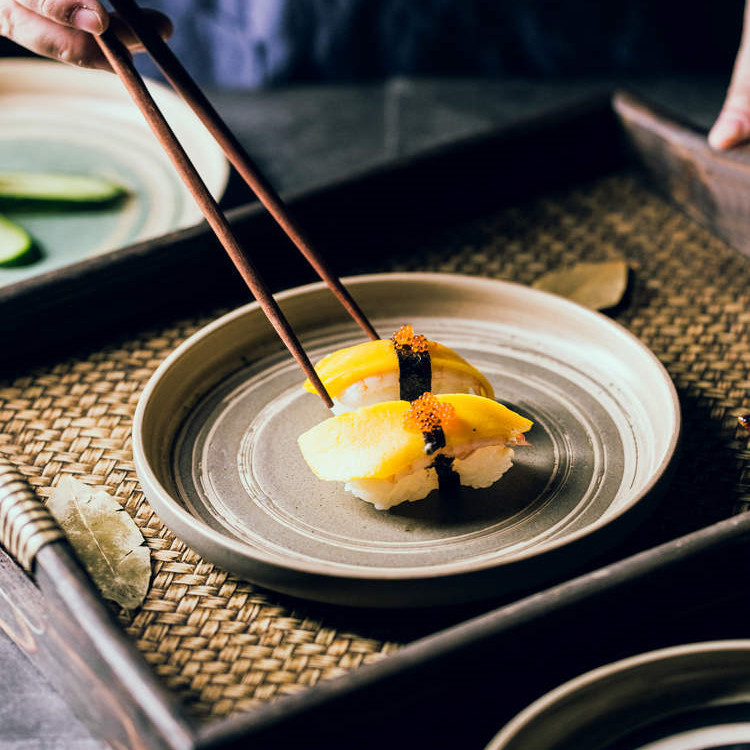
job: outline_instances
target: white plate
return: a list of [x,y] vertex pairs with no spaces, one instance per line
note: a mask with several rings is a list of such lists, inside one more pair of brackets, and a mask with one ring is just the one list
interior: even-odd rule
[[[535,421],[528,437],[533,447],[517,449],[514,467],[489,490],[466,490],[458,507],[442,502],[437,495],[383,512],[345,492],[342,484],[318,481],[302,459],[296,443],[298,434],[330,415],[318,398],[301,390],[302,376],[255,303],[239,309],[210,324],[181,345],[154,374],[140,399],[134,423],[134,460],[144,491],[164,522],[205,557],[260,584],[299,596],[358,605],[430,605],[491,596],[559,577],[621,535],[640,515],[672,459],[679,431],[679,406],[671,380],[654,355],[627,331],[609,319],[553,295],[506,282],[444,274],[385,274],[348,279],[349,289],[384,337],[407,321],[423,334],[456,349],[488,376],[499,399]],[[312,359],[363,338],[324,285],[316,284],[283,293],[278,297]]]
[[[8,216],[26,228],[38,243],[43,258],[27,267],[0,268],[0,287],[94,256],[198,223],[203,216],[119,78],[107,72],[81,69],[51,61],[32,59],[0,59],[0,171],[50,171],[91,174],[110,178],[124,185],[130,193],[129,199],[110,208],[96,210],[6,211]],[[230,169],[222,151],[191,110],[168,87],[150,81],[148,87],[214,197],[219,199],[226,186]]]

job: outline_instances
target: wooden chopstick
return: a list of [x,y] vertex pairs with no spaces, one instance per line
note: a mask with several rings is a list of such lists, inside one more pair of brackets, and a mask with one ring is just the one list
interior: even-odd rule
[[268,211],[353,318],[372,339],[378,339],[379,335],[339,279],[302,231],[288,208],[175,55],[146,18],[135,0],[110,0],[113,7],[134,32],[175,90],[193,110],[222,148],[229,160]]
[[106,58],[123,83],[179,172],[183,180],[195,199],[209,224],[253,294],[264,313],[328,407],[332,407],[333,402],[293,330],[267,286],[237,241],[226,218],[209,192],[197,171],[153,99],[139,74],[134,67],[129,52],[109,28],[102,34],[95,37]]

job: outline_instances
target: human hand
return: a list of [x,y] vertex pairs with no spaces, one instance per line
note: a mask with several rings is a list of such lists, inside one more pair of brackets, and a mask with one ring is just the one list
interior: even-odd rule
[[[92,34],[99,35],[111,25],[122,42],[133,52],[141,51],[142,47],[127,26],[118,19],[116,15],[111,16],[97,0],[0,0],[0,36],[4,36],[35,53],[86,68],[111,69]],[[168,17],[154,11],[146,11],[162,36],[167,38],[171,33],[172,28]]]
[[743,32],[740,47],[736,57],[729,89],[720,113],[708,136],[708,142],[714,148],[722,150],[730,148],[750,139],[750,0],[745,5]]

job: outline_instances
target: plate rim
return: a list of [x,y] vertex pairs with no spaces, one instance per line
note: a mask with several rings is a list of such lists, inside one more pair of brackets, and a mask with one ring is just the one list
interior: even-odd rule
[[[500,289],[509,287],[554,304],[563,306],[585,317],[592,317],[618,335],[623,336],[640,349],[658,371],[671,396],[671,412],[676,423],[664,456],[634,500],[613,514],[572,533],[501,560],[490,557],[470,563],[463,561],[443,563],[424,567],[385,568],[317,560],[312,561],[293,559],[254,547],[221,533],[190,513],[175,500],[158,480],[147,459],[143,443],[143,427],[144,415],[149,399],[161,379],[194,343],[209,336],[215,331],[236,319],[261,308],[254,300],[224,314],[196,331],[170,353],[151,376],[138,399],[132,427],[134,461],[138,478],[145,495],[157,513],[176,517],[195,533],[208,538],[226,552],[252,558],[253,562],[296,573],[359,581],[429,580],[477,573],[522,562],[560,549],[611,526],[625,517],[648,496],[664,478],[674,458],[681,432],[682,420],[676,388],[664,365],[644,343],[619,323],[604,315],[565,298],[515,282],[463,274],[435,272],[383,272],[344,277],[341,281],[346,285],[370,284],[391,281],[419,280],[428,282],[449,279],[456,283],[472,283]],[[278,292],[275,297],[281,303],[290,298],[326,289],[325,282],[314,282]],[[180,533],[170,526],[171,531],[180,538]]]
[[510,719],[493,737],[485,747],[485,750],[501,750],[532,722],[557,703],[578,692],[592,687],[602,679],[614,677],[652,664],[676,658],[686,657],[717,652],[743,652],[750,655],[750,638],[732,638],[734,639],[704,641],[668,646],[632,655],[600,666],[582,673],[551,689],[535,700]]

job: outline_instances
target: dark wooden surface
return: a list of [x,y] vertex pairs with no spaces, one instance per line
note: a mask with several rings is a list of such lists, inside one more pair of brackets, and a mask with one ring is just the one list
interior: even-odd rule
[[[187,750],[193,746],[194,729],[179,707],[154,679],[152,672],[135,647],[125,636],[113,613],[109,610],[76,560],[67,542],[58,540],[42,548],[36,558],[32,580],[0,549],[0,629],[60,693],[93,734],[113,746],[140,750],[161,747],[177,750]],[[0,732],[0,747],[5,745]]]
[[705,129],[698,127],[652,103],[648,103],[628,92],[623,91],[614,95],[613,106],[633,151],[665,194],[684,211],[741,252],[750,255],[750,145],[739,146],[727,152],[719,152],[712,149],[707,142]]
[[116,748],[187,750],[193,746],[194,728],[176,702],[164,691],[141,655],[127,637],[79,564],[66,542],[55,542],[43,548],[37,556],[34,578],[43,596],[48,619],[48,627],[43,637],[37,639],[40,651],[39,658],[44,674],[56,683],[78,715],[96,735]]

